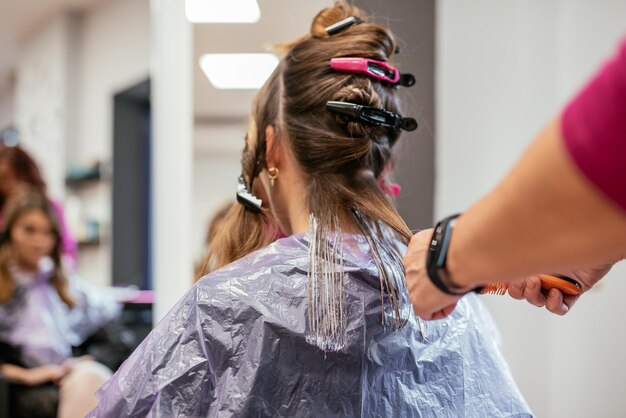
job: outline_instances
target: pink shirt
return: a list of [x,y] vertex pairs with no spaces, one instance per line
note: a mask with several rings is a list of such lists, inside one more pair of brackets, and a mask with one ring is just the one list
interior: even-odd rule
[[624,38],[616,55],[606,63],[589,83],[568,105],[562,115],[562,133],[565,146],[578,167],[593,184],[626,212],[626,38]]
[[61,253],[70,265],[68,267],[72,268],[72,269],[76,267],[78,255],[77,243],[70,230],[65,219],[63,207],[59,202],[49,199],[49,201],[55,212],[58,221],[61,234],[61,245],[62,243]]

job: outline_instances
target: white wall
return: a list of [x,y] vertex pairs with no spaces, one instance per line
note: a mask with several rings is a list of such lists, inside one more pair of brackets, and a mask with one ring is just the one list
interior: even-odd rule
[[72,18],[67,15],[60,15],[44,24],[21,45],[16,72],[15,101],[15,121],[20,133],[23,146],[32,153],[33,157],[39,162],[48,186],[48,191],[53,198],[62,198],[64,194],[65,146],[68,133],[67,125],[68,115],[67,107],[69,92],[69,79],[68,74],[70,50],[69,45]]
[[84,15],[79,43],[80,55],[78,64],[79,74],[77,86],[76,148],[69,156],[71,161],[85,163],[95,159],[110,159],[112,151],[113,111],[113,95],[149,78],[150,20],[149,0],[110,0],[102,2]]
[[14,123],[14,87],[12,83],[7,83],[0,87],[0,130],[4,129],[10,126]]
[[[626,35],[626,2],[615,0],[521,0],[513,1],[483,0],[468,2],[457,0],[440,0],[437,4],[437,135],[436,212],[438,217],[463,210],[494,186],[512,165],[531,140],[615,48],[620,37]],[[626,405],[626,363],[620,358],[626,350],[626,322],[619,313],[620,297],[626,290],[626,266],[620,264],[599,288],[583,297],[571,313],[561,318],[512,299],[485,296],[503,335],[505,352],[517,381],[537,416],[556,417],[623,416]]]
[[[150,27],[149,0],[111,0],[98,3],[80,15],[64,13],[50,18],[39,26],[38,30],[19,45],[20,55],[16,70],[15,103],[0,97],[0,122],[6,118],[7,110],[14,106],[15,120],[25,147],[30,151],[42,166],[52,197],[62,199],[66,191],[64,180],[68,162],[86,167],[97,161],[110,162],[112,151],[113,95],[146,79],[149,73]],[[100,220],[108,231],[111,217],[111,185],[107,181],[69,191],[81,201],[80,214],[84,217]],[[106,285],[111,282],[111,260],[109,244],[80,250],[78,274],[93,282]],[[75,219],[67,219],[71,223],[77,223]],[[70,209],[69,214],[80,211]]]
[[233,122],[224,124],[220,123],[211,124],[203,123],[197,123],[195,127],[194,165],[193,182],[193,213],[192,218],[194,259],[199,260],[203,257],[204,242],[209,221],[217,210],[230,201],[235,201],[237,178],[241,172],[240,157],[245,142],[246,124]]
[[[109,163],[112,157],[113,135],[113,99],[114,95],[148,78],[149,74],[150,30],[150,17],[149,0],[111,0],[99,3],[84,14],[76,41],[78,51],[76,62],[75,97],[71,140],[67,148],[68,162],[84,166],[90,165],[97,160]],[[109,245],[81,250],[78,273],[91,281],[108,285],[111,281],[111,254]],[[106,181],[79,192],[84,216],[101,220],[108,232],[111,222],[111,185]]]

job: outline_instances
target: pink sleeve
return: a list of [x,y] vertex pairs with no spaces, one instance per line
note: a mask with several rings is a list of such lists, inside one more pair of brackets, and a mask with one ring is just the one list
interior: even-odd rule
[[65,256],[70,260],[72,264],[70,267],[75,267],[77,260],[77,243],[69,229],[66,222],[62,205],[56,201],[50,200],[50,202],[55,212],[61,230],[62,246],[61,253]]
[[578,167],[593,184],[626,212],[626,38],[624,38],[618,52],[568,105],[562,115],[562,133],[565,146]]

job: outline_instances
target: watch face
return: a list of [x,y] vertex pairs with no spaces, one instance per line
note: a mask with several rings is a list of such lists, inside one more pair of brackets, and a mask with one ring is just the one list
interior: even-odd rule
[[436,264],[438,269],[440,267],[437,259],[442,249],[443,232],[444,230],[443,225],[437,225],[430,243],[429,250],[427,254],[427,265],[430,266]]
[[467,292],[457,292],[455,287],[451,286],[452,280],[445,268],[448,248],[450,241],[450,237],[455,220],[458,215],[454,215],[445,219],[436,225],[426,258],[426,266],[429,278],[433,284],[443,292],[451,295],[460,296]]

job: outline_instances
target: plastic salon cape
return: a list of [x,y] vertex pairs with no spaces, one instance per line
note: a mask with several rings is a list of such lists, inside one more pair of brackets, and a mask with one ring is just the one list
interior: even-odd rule
[[39,274],[26,274],[10,268],[16,284],[15,291],[9,302],[0,305],[0,340],[19,350],[23,364],[29,368],[47,364],[59,364],[72,356],[72,346],[78,346],[88,337],[119,314],[121,306],[103,290],[90,285],[75,277],[69,279],[70,289],[77,302],[76,306],[69,310],[49,281],[53,267],[51,259],[46,258],[41,261]]
[[[529,408],[517,389],[498,347],[498,335],[490,316],[474,294],[463,298],[452,315],[444,320],[419,324],[409,305],[402,273],[397,283],[402,296],[401,311],[409,321],[399,329],[382,325],[380,281],[366,238],[362,235],[344,234],[344,298],[347,318],[346,349],[339,352],[326,352],[307,342],[307,268],[308,234],[299,234],[279,240],[203,278],[174,307],[100,391],[100,402],[88,417],[465,417],[531,417]],[[383,253],[383,262],[389,269],[392,264]],[[385,317],[394,318],[391,309],[385,309]]]

